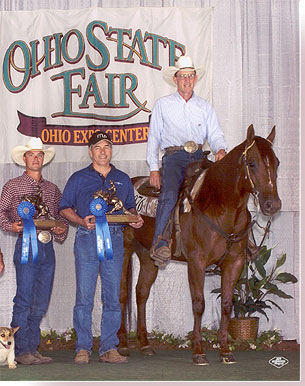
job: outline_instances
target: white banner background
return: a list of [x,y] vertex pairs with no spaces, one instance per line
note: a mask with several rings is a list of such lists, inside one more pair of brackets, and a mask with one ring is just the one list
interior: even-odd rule
[[[58,10],[8,12],[0,12],[1,39],[0,56],[1,64],[6,63],[5,56],[13,42],[23,41],[30,51],[30,43],[38,39],[37,58],[43,60],[36,68],[41,73],[32,77],[22,90],[17,90],[26,76],[24,72],[15,70],[14,65],[25,68],[24,54],[19,45],[12,56],[8,65],[1,65],[0,79],[8,79],[8,73],[17,92],[10,92],[6,85],[12,82],[7,81],[0,90],[1,103],[0,107],[1,123],[0,129],[6,140],[0,144],[0,162],[12,162],[10,152],[13,146],[27,142],[27,137],[16,131],[19,121],[17,111],[34,118],[45,117],[47,125],[87,126],[92,125],[123,125],[144,123],[148,126],[150,112],[157,98],[175,91],[174,87],[167,84],[162,77],[162,71],[170,65],[174,55],[178,58],[182,52],[178,47],[171,54],[169,40],[185,47],[185,52],[193,58],[195,65],[205,67],[205,75],[196,88],[197,94],[212,102],[212,9],[146,8],[128,8],[122,12],[117,9],[90,8],[92,9],[58,11]],[[95,107],[96,97],[92,96],[86,99],[87,107],[78,107],[83,102],[90,75],[95,77],[98,89],[95,96],[100,96],[104,104],[108,105],[109,95],[107,74],[128,74],[133,74],[138,83],[132,94],[141,103],[146,102],[147,111],[142,111],[130,118],[116,122],[76,116],[82,114],[112,117],[130,114],[137,107],[128,94],[124,96],[129,107],[122,107],[120,101],[120,79],[114,79],[114,102],[120,107]],[[114,146],[113,160],[142,160],[146,159],[146,143]],[[54,162],[72,162],[87,160],[87,146],[65,146],[58,144]],[[83,37],[84,45],[84,53],[79,61],[73,60],[77,55],[81,39],[74,34],[66,41],[66,53],[75,63],[69,64],[60,50],[56,50],[55,38],[45,45],[48,36],[61,33],[64,40],[71,30],[77,30],[78,36]],[[105,69],[94,71],[90,69],[87,62],[88,58],[98,67],[106,57],[105,53],[100,54],[98,44],[109,53],[109,64]],[[71,93],[64,89],[64,80],[58,77],[65,72],[83,70],[84,79],[79,75],[69,75]],[[95,49],[89,42],[87,27],[94,21],[105,23],[94,28],[92,33],[96,36]],[[118,34],[114,33],[108,38],[105,33],[111,28],[125,30],[122,45],[118,43]],[[152,39],[144,39],[146,33],[157,35],[160,41],[155,41],[157,49],[153,49]],[[47,45],[54,50],[50,55],[50,64],[47,70],[47,58],[43,56]],[[118,60],[119,50],[122,50],[122,58],[133,58],[134,63]],[[55,117],[51,116],[65,110],[74,116]],[[56,65],[57,52],[60,52],[62,65]],[[66,142],[58,135],[60,128],[53,137],[60,142]],[[131,81],[126,80],[126,88],[130,89]],[[47,141],[50,136],[45,134],[42,139]],[[135,132],[132,141],[137,141]],[[161,40],[166,39],[165,48]],[[141,64],[141,60],[150,64]],[[155,68],[156,61],[160,69]],[[71,109],[66,107],[71,102]],[[140,131],[138,137],[144,134]]]

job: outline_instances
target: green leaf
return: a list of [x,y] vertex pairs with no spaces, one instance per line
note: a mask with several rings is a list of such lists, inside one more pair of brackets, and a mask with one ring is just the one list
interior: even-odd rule
[[272,289],[268,292],[271,294],[273,294],[282,298],[289,299],[293,298],[292,296],[285,293],[281,290],[277,289],[277,290]]
[[264,277],[262,280],[256,281],[254,286],[252,287],[255,289],[265,288],[266,284],[268,283],[269,277]]
[[298,281],[296,277],[293,275],[289,273],[283,272],[285,273],[281,273],[276,276],[275,280],[282,282],[280,283],[285,283],[289,282],[296,283]]
[[[256,312],[257,312],[264,315],[266,318],[269,323],[269,319],[266,313],[263,309],[257,309]],[[252,311],[251,315],[253,313]],[[267,307],[270,308],[272,307]],[[249,314],[250,316],[250,313]]]
[[286,260],[286,254],[284,254],[277,259],[276,268],[278,268],[284,264]]
[[268,250],[266,246],[263,246],[259,253],[259,255],[258,259],[262,265],[265,265],[269,259],[271,255],[271,248],[269,249]]
[[284,313],[283,309],[277,304],[273,301],[269,299],[267,299],[266,302],[270,302],[271,303],[276,307],[283,313]]
[[267,277],[266,276],[266,271],[262,263],[258,260],[256,260],[255,263],[256,268],[258,272],[261,276],[263,278]]
[[217,288],[215,289],[214,289],[210,292],[213,293],[217,294],[221,293],[221,288]]
[[278,289],[277,285],[270,282],[266,282],[264,286],[264,289],[269,290],[274,290],[274,291],[278,290]]

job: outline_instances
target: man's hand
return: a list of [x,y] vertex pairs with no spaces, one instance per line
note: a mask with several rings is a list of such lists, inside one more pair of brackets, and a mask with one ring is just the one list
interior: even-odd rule
[[226,155],[226,151],[224,149],[220,149],[215,155],[215,161],[218,161],[222,159]]
[[61,225],[63,226],[56,226],[50,229],[54,234],[58,235],[63,234],[66,230],[67,226],[65,225]]
[[158,171],[151,171],[150,174],[150,185],[158,189],[162,188],[161,187],[161,179],[160,172]]
[[12,232],[14,232],[19,233],[23,231],[23,225],[21,220],[17,222],[14,222],[12,225]]
[[138,228],[142,227],[143,223],[144,225],[144,220],[142,218],[138,213],[137,216],[138,221],[133,223],[129,223],[130,226],[134,228]]
[[89,215],[83,218],[84,224],[81,224],[81,225],[89,230],[91,230],[95,229],[95,222],[94,222],[90,220],[95,218],[95,216],[93,215]]

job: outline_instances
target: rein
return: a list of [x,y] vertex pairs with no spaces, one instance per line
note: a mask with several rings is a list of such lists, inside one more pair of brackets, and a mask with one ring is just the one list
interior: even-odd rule
[[227,241],[227,245],[231,246],[232,243],[238,242],[242,240],[248,235],[249,229],[251,229],[256,222],[256,220],[252,220],[247,226],[246,228],[239,232],[235,233],[229,233],[225,232],[222,228],[216,225],[210,218],[210,217],[201,212],[201,211],[195,203],[192,203],[192,207],[197,210],[200,214],[200,215],[210,227],[213,230],[217,233]]
[[[271,224],[271,220],[269,219],[266,227],[265,228],[259,225],[256,219],[254,219],[248,223],[247,227],[241,231],[236,233],[229,233],[225,232],[222,228],[216,225],[208,216],[201,212],[197,205],[193,201],[192,208],[197,210],[200,215],[212,230],[213,230],[226,240],[226,249],[224,253],[215,265],[217,266],[210,271],[207,270],[206,272],[214,272],[221,264],[224,260],[226,256],[229,252],[229,250],[232,244],[243,240],[244,238],[249,236],[249,232],[250,230],[254,243],[255,247],[259,250],[261,248],[266,236],[269,232]],[[258,247],[253,232],[253,227],[256,223],[260,228],[264,228],[265,232]],[[246,251],[248,256],[248,244],[249,240],[248,239]],[[184,248],[181,249],[184,250]]]

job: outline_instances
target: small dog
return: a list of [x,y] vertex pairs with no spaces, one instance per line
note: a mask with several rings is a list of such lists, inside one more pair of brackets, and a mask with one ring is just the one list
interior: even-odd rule
[[11,369],[15,369],[16,367],[15,355],[14,348],[15,344],[14,343],[14,334],[18,331],[20,327],[10,328],[4,327],[0,327],[0,366],[4,366],[7,365]]

